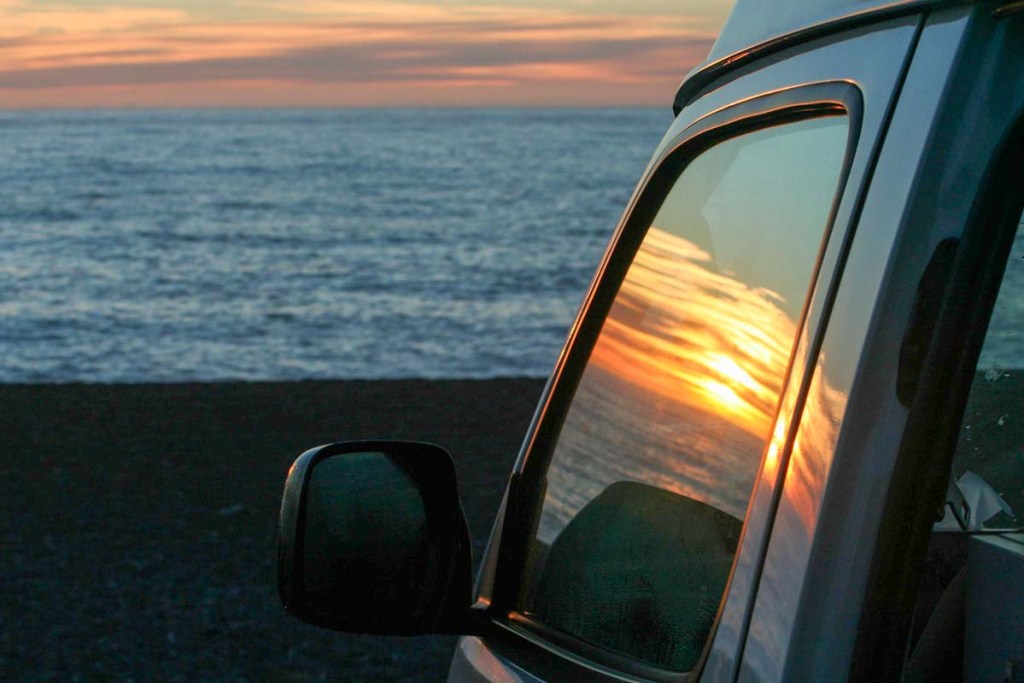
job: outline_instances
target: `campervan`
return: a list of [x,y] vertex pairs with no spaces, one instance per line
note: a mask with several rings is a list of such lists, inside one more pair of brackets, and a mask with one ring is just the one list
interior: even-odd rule
[[1024,681],[1024,227],[1024,3],[1020,0],[739,0],[706,61],[684,79],[672,103],[675,117],[642,176],[604,255],[523,442],[477,577],[471,575],[470,541],[448,453],[431,444],[386,441],[330,444],[302,453],[288,475],[281,512],[279,587],[286,609],[306,622],[344,631],[387,634],[459,633],[448,681]]

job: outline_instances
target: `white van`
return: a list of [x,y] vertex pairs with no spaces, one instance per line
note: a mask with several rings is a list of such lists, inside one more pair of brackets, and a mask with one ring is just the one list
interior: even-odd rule
[[305,621],[348,632],[462,634],[448,677],[454,681],[1024,681],[1024,539],[1017,514],[1024,509],[1024,128],[1024,1],[916,0],[739,0],[707,61],[684,80],[674,100],[676,118],[652,157],[604,257],[541,401],[512,474],[475,588],[471,579],[470,544],[449,455],[434,445],[391,442],[340,443],[300,455],[288,477],[281,514],[280,591],[287,610]]

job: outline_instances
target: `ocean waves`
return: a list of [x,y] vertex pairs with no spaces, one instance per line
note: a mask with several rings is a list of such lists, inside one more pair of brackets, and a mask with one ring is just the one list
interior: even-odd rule
[[355,378],[542,376],[550,370],[599,257],[670,114],[661,110],[286,110],[282,111],[72,112],[6,114],[0,126],[0,240],[0,318],[3,322],[0,382],[138,382]]

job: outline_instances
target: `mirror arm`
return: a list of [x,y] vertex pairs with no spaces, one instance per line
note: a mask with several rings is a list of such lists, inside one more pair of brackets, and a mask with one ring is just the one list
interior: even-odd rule
[[478,600],[475,604],[457,610],[439,622],[434,632],[445,635],[474,636],[485,636],[492,635],[496,632],[497,627],[494,622],[495,615],[491,603],[485,600]]

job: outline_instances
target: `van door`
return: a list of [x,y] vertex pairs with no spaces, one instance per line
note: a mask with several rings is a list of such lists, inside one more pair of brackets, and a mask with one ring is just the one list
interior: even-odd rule
[[863,204],[863,196],[919,29],[920,17],[911,15],[792,45],[692,92],[658,149],[609,247],[523,446],[490,546],[479,588],[494,617],[492,634],[461,639],[448,680],[727,680],[735,676],[761,572],[762,559],[797,426],[808,401],[824,399],[841,412],[842,388],[816,392],[810,385],[834,294]]
[[[1003,258],[1020,215],[1020,167],[1002,163],[1003,152],[1019,144],[1024,88],[1019,69],[1024,60],[1024,17],[1001,11],[992,3],[932,7],[924,20],[877,157],[822,341],[790,457],[746,637],[739,680],[899,680],[905,655],[925,623],[912,624],[915,598],[932,526],[944,500],[966,390],[974,376],[974,359],[995,289],[979,287],[982,263]],[[1015,201],[1004,219],[995,220],[987,202],[997,188],[1005,209]]]

